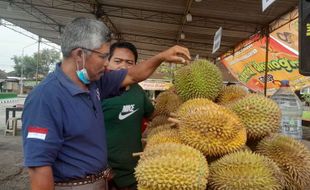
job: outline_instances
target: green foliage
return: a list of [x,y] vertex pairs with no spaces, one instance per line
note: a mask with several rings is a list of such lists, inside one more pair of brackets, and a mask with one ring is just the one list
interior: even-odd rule
[[304,99],[306,103],[310,104],[310,93],[305,93],[303,94],[302,95],[303,100]]
[[7,73],[5,71],[0,69],[0,79],[4,79],[7,78]]
[[17,97],[17,94],[15,93],[0,93],[0,99],[13,98]]
[[158,73],[162,75],[163,75],[163,79],[171,79],[171,81],[174,77],[174,72],[179,68],[181,67],[176,64],[168,63],[162,63],[158,68],[156,71]]
[[[38,57],[38,53],[35,53],[31,56],[16,56],[16,55],[11,59],[13,60],[15,64],[14,68],[14,72],[10,73],[11,77],[12,75],[17,76],[21,76],[22,70],[23,72],[23,77],[30,78],[35,78],[36,76],[37,61]],[[40,60],[38,66],[38,74],[39,78],[42,78],[46,76],[50,70],[50,68],[54,66],[56,63],[60,61],[60,52],[53,50],[49,49],[45,49],[40,52],[39,59]]]

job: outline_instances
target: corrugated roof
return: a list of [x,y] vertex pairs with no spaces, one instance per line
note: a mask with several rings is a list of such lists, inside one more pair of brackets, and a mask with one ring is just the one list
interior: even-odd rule
[[[57,44],[60,42],[60,34],[67,23],[76,17],[81,17],[96,18],[96,15],[105,22],[118,38],[132,42],[137,46],[139,50],[140,58],[144,59],[175,44],[179,44],[187,46],[190,50],[192,55],[198,54],[202,57],[214,58],[226,52],[235,46],[240,42],[263,28],[282,15],[297,7],[298,0],[278,0],[273,4],[264,12],[262,12],[261,4],[261,0],[204,0],[200,3],[193,0],[130,0],[64,0],[0,0],[0,17]],[[218,52],[214,55],[211,54],[214,34],[219,27],[223,27],[222,45]],[[191,22],[186,22],[185,16],[189,11],[194,20]],[[179,39],[182,31],[185,35],[185,39]]]

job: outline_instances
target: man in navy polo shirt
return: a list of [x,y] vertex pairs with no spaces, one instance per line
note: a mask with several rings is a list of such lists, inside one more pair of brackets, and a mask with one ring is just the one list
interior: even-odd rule
[[23,113],[23,142],[25,165],[29,170],[32,190],[71,189],[88,189],[93,190],[106,189],[107,149],[104,122],[100,100],[120,94],[122,87],[144,80],[151,75],[162,62],[185,62],[191,58],[187,49],[179,46],[175,46],[156,55],[143,63],[126,70],[105,72],[108,64],[110,40],[108,28],[101,21],[83,18],[78,18],[69,23],[66,27],[62,37],[61,48],[64,58],[62,63],[57,64],[55,71],[47,76],[27,97]]

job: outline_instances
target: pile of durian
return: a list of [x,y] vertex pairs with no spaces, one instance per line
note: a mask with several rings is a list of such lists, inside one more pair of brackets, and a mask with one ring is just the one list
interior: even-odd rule
[[301,142],[286,136],[279,134],[281,114],[279,107],[274,101],[262,95],[249,93],[239,85],[224,86],[220,70],[213,64],[206,60],[196,60],[191,64],[183,67],[176,72],[174,80],[174,88],[162,93],[156,98],[155,115],[146,132],[146,145],[143,152],[139,153],[140,159],[135,171],[139,190],[262,190],[310,190],[310,151]]

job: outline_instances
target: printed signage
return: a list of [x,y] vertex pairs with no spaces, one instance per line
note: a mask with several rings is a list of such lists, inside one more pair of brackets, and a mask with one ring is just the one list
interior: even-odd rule
[[275,2],[275,0],[262,0],[262,11],[264,12],[271,4]]
[[220,27],[215,34],[214,39],[213,49],[212,54],[213,54],[220,48],[222,33],[222,27]]
[[[267,81],[267,94],[272,95],[279,87],[279,83],[276,81],[283,80],[290,80],[290,86],[295,90],[297,90],[310,85],[310,77],[303,76],[299,73],[298,44],[298,19],[296,19],[275,31],[270,34],[268,70]],[[256,35],[242,43],[240,46],[235,49],[235,53],[231,55],[229,54],[223,56],[221,60],[223,63],[233,75],[237,79],[251,90],[262,93],[264,92],[265,72],[266,39]]]

